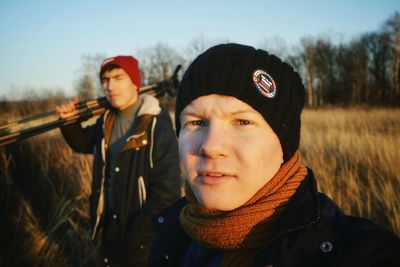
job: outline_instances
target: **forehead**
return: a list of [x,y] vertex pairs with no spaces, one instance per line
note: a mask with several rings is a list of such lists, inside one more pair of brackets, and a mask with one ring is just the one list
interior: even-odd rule
[[109,70],[105,70],[107,71],[103,72],[102,77],[109,78],[118,76],[122,76],[126,75],[127,77],[127,73],[124,70],[124,69],[117,67]]
[[181,115],[199,114],[204,115],[229,115],[239,113],[252,113],[257,114],[261,116],[261,114],[259,113],[249,105],[233,96],[229,96],[216,94],[212,94],[210,95],[202,96],[195,99],[188,105],[185,107],[181,113]]

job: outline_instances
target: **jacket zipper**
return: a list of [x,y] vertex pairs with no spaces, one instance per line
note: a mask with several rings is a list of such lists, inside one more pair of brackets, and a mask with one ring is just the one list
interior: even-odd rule
[[316,224],[321,218],[320,216],[317,216],[315,219],[310,222],[305,224],[292,227],[287,229],[283,231],[282,230],[282,234],[289,233],[301,230],[303,230]]

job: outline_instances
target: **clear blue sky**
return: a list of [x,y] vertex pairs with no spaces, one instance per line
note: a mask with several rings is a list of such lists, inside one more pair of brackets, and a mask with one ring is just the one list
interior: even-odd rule
[[59,88],[69,95],[73,92],[73,83],[77,77],[77,72],[82,66],[82,55],[94,55],[99,53],[109,56],[120,54],[133,54],[140,49],[153,46],[159,42],[163,42],[177,49],[184,49],[195,37],[203,36],[207,39],[226,39],[230,41],[256,46],[266,39],[278,37],[286,41],[288,45],[297,45],[301,37],[331,33],[338,38],[349,39],[363,33],[379,30],[382,24],[400,8],[400,0],[337,0],[333,1],[309,0],[229,0],[203,0],[199,1],[169,0],[138,1],[134,0],[71,0],[67,1],[37,0],[0,1],[0,38],[1,42],[0,55],[0,96],[8,94],[23,93],[25,89]]

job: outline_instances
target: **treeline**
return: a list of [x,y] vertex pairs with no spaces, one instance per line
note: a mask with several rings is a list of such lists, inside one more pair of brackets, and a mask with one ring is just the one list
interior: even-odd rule
[[309,106],[336,105],[381,105],[400,106],[400,13],[397,12],[385,22],[380,31],[366,33],[348,43],[342,44],[334,44],[325,38],[304,38],[301,42],[301,52],[290,59],[302,73],[306,82],[307,92],[307,102]]
[[0,123],[8,119],[12,119],[16,117],[24,117],[48,111],[54,109],[55,106],[60,104],[66,101],[66,97],[64,93],[60,91],[45,91],[40,94],[36,91],[32,91],[27,93],[20,99],[16,100],[3,98],[0,102]]
[[[331,37],[306,37],[302,38],[299,45],[289,48],[284,43],[280,43],[273,40],[265,40],[259,47],[279,56],[293,65],[302,77],[307,90],[307,106],[314,107],[328,105],[343,106],[358,105],[381,106],[400,106],[400,13],[396,12],[387,19],[377,31],[364,33],[345,43],[333,42]],[[204,36],[200,36],[187,45],[186,49],[173,48],[163,43],[139,51],[138,56],[141,61],[141,67],[144,82],[150,84],[168,78],[178,64],[184,65],[184,70],[196,56],[211,46],[223,42],[231,42],[231,40],[207,40]],[[92,77],[86,71],[80,80],[77,91],[87,95],[89,85],[98,88],[97,82],[98,78],[97,73],[99,64],[104,56],[98,55],[96,56],[85,56],[85,64],[87,70],[94,70]],[[95,80],[90,82],[90,76]]]
[[[396,12],[382,24],[378,30],[361,34],[346,42],[335,42],[333,36],[303,37],[298,45],[288,48],[285,42],[281,40],[266,40],[257,46],[277,55],[294,66],[302,77],[307,91],[307,103],[308,107],[333,106],[400,106],[400,13]],[[184,47],[172,47],[162,42],[134,53],[140,60],[140,65],[144,84],[152,84],[170,77],[177,65],[182,65],[184,70],[195,57],[210,47],[219,43],[234,42],[234,40],[210,40],[203,36],[199,36]],[[96,54],[83,56],[81,70],[75,81],[75,93],[83,99],[89,99],[101,95],[98,73],[98,69],[103,59],[113,55]],[[174,101],[168,98],[164,100],[172,109]]]

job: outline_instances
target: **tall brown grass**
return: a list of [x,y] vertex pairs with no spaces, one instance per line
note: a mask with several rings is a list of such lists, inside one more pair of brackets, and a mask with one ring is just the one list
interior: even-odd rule
[[[5,148],[0,148],[0,243],[0,266],[92,266],[96,258],[96,248],[88,236],[88,200],[90,192],[91,170],[91,157],[72,152],[57,129],[48,133],[37,136]],[[313,169],[320,189],[337,202],[346,213],[368,217],[383,228],[393,231],[400,236],[400,146],[400,109],[372,109],[368,110],[331,108],[333,109],[305,110],[302,119],[301,152],[305,164]]]
[[94,266],[94,262],[97,256],[95,246],[87,233],[88,217],[88,200],[90,192],[91,168],[91,158],[74,153],[69,148],[57,130],[52,132],[31,138],[0,150],[0,208],[2,212],[0,226],[0,266]]
[[334,200],[347,213],[360,216],[367,217],[382,227],[391,230],[400,236],[400,109],[344,109],[336,108],[334,109],[305,110],[302,117],[303,125],[301,137],[301,151],[305,163],[314,170],[320,191],[324,192]]

